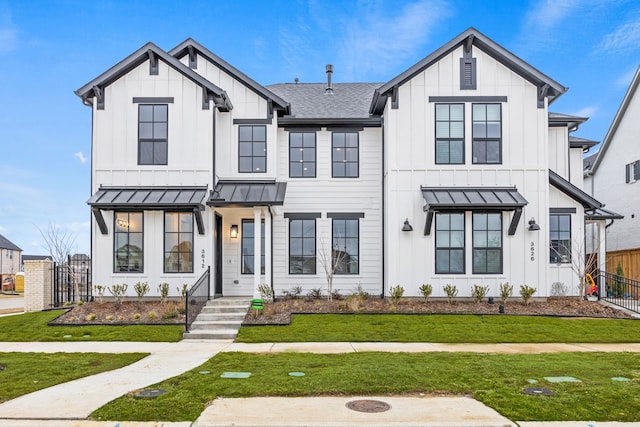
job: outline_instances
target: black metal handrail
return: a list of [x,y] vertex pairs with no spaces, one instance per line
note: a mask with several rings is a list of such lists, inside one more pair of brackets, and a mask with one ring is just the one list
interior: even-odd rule
[[640,306],[639,302],[640,290],[640,281],[606,272],[598,271],[597,275],[595,278],[599,293],[600,299],[610,303],[624,308],[633,312],[640,313]]
[[203,274],[187,292],[185,296],[185,331],[188,332],[191,325],[193,323],[200,312],[210,298],[210,267],[209,265]]

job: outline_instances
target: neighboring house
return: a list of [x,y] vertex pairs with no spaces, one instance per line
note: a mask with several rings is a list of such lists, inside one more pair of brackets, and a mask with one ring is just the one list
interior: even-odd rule
[[622,265],[625,276],[640,280],[640,209],[640,145],[637,140],[640,133],[640,94],[638,90],[640,83],[640,66],[636,71],[631,83],[596,155],[585,158],[585,189],[596,198],[606,198],[609,206],[625,217],[616,221],[607,228],[607,255],[611,264],[609,270],[615,272],[618,262]]
[[0,284],[4,284],[5,281],[12,284],[15,283],[15,274],[21,271],[21,258],[22,250],[16,245],[0,234]]
[[327,65],[327,83],[290,83],[262,86],[190,38],[167,53],[150,42],[75,92],[92,111],[92,238],[93,284],[149,282],[152,290],[165,281],[173,288],[193,283],[211,266],[211,295],[255,295],[260,284],[272,285],[277,296],[300,285],[304,293],[328,286],[324,267],[336,261],[333,287],[345,295],[358,287],[374,295],[387,295],[390,286],[403,285],[406,295],[417,296],[422,283],[432,283],[435,296],[444,296],[442,285],[455,284],[462,298],[470,295],[473,284],[490,286],[490,295],[497,295],[500,283],[535,286],[540,297],[552,294],[551,283],[562,282],[575,294],[579,280],[571,264],[581,253],[586,218],[605,225],[596,213],[603,205],[582,191],[581,155],[594,143],[569,136],[586,119],[548,112],[548,106],[567,89],[471,27],[388,83],[331,83],[333,68]]
[[53,260],[52,256],[46,255],[22,255],[21,262],[21,266],[20,271],[25,271],[24,269],[24,265],[25,261],[48,261],[52,262]]

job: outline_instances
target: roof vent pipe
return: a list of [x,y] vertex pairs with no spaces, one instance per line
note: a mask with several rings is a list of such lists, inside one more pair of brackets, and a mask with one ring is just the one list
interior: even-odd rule
[[331,81],[333,70],[333,66],[332,64],[328,64],[326,65],[327,83],[327,88],[325,89],[325,93],[329,94],[333,94],[333,90]]

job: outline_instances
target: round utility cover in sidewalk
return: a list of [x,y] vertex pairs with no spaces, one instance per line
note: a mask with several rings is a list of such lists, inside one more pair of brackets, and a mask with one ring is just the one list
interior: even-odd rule
[[134,396],[135,398],[148,399],[152,399],[166,393],[166,390],[154,389],[151,389],[147,390],[143,390],[135,393]]
[[362,399],[364,400],[359,400],[351,401],[346,404],[346,407],[352,410],[360,412],[371,413],[375,413],[388,411],[391,407],[390,405],[384,402],[376,400]]

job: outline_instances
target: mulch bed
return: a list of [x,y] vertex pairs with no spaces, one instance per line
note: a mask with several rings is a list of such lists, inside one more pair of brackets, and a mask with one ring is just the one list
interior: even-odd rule
[[[328,301],[324,299],[279,299],[275,302],[265,303],[263,313],[256,315],[251,309],[244,320],[244,324],[289,324],[291,314],[314,313],[398,313],[421,314],[464,314],[499,315],[499,300],[490,305],[486,299],[482,302],[478,303],[463,301],[454,301],[450,304],[445,300],[430,300],[426,303],[423,299],[415,298],[406,298],[395,304],[379,298],[371,297],[365,300],[355,301],[349,298],[338,300]],[[535,300],[526,304],[520,300],[508,300],[504,307],[504,314],[513,315],[532,315],[603,318],[634,318],[625,311],[608,306],[599,302],[593,302],[575,298],[563,297],[565,298],[549,298],[545,301]]]
[[183,301],[168,301],[164,303],[157,301],[125,301],[119,304],[112,301],[83,303],[71,306],[69,310],[49,323],[52,325],[83,325],[98,324],[102,325],[133,324],[183,324],[185,320]]

